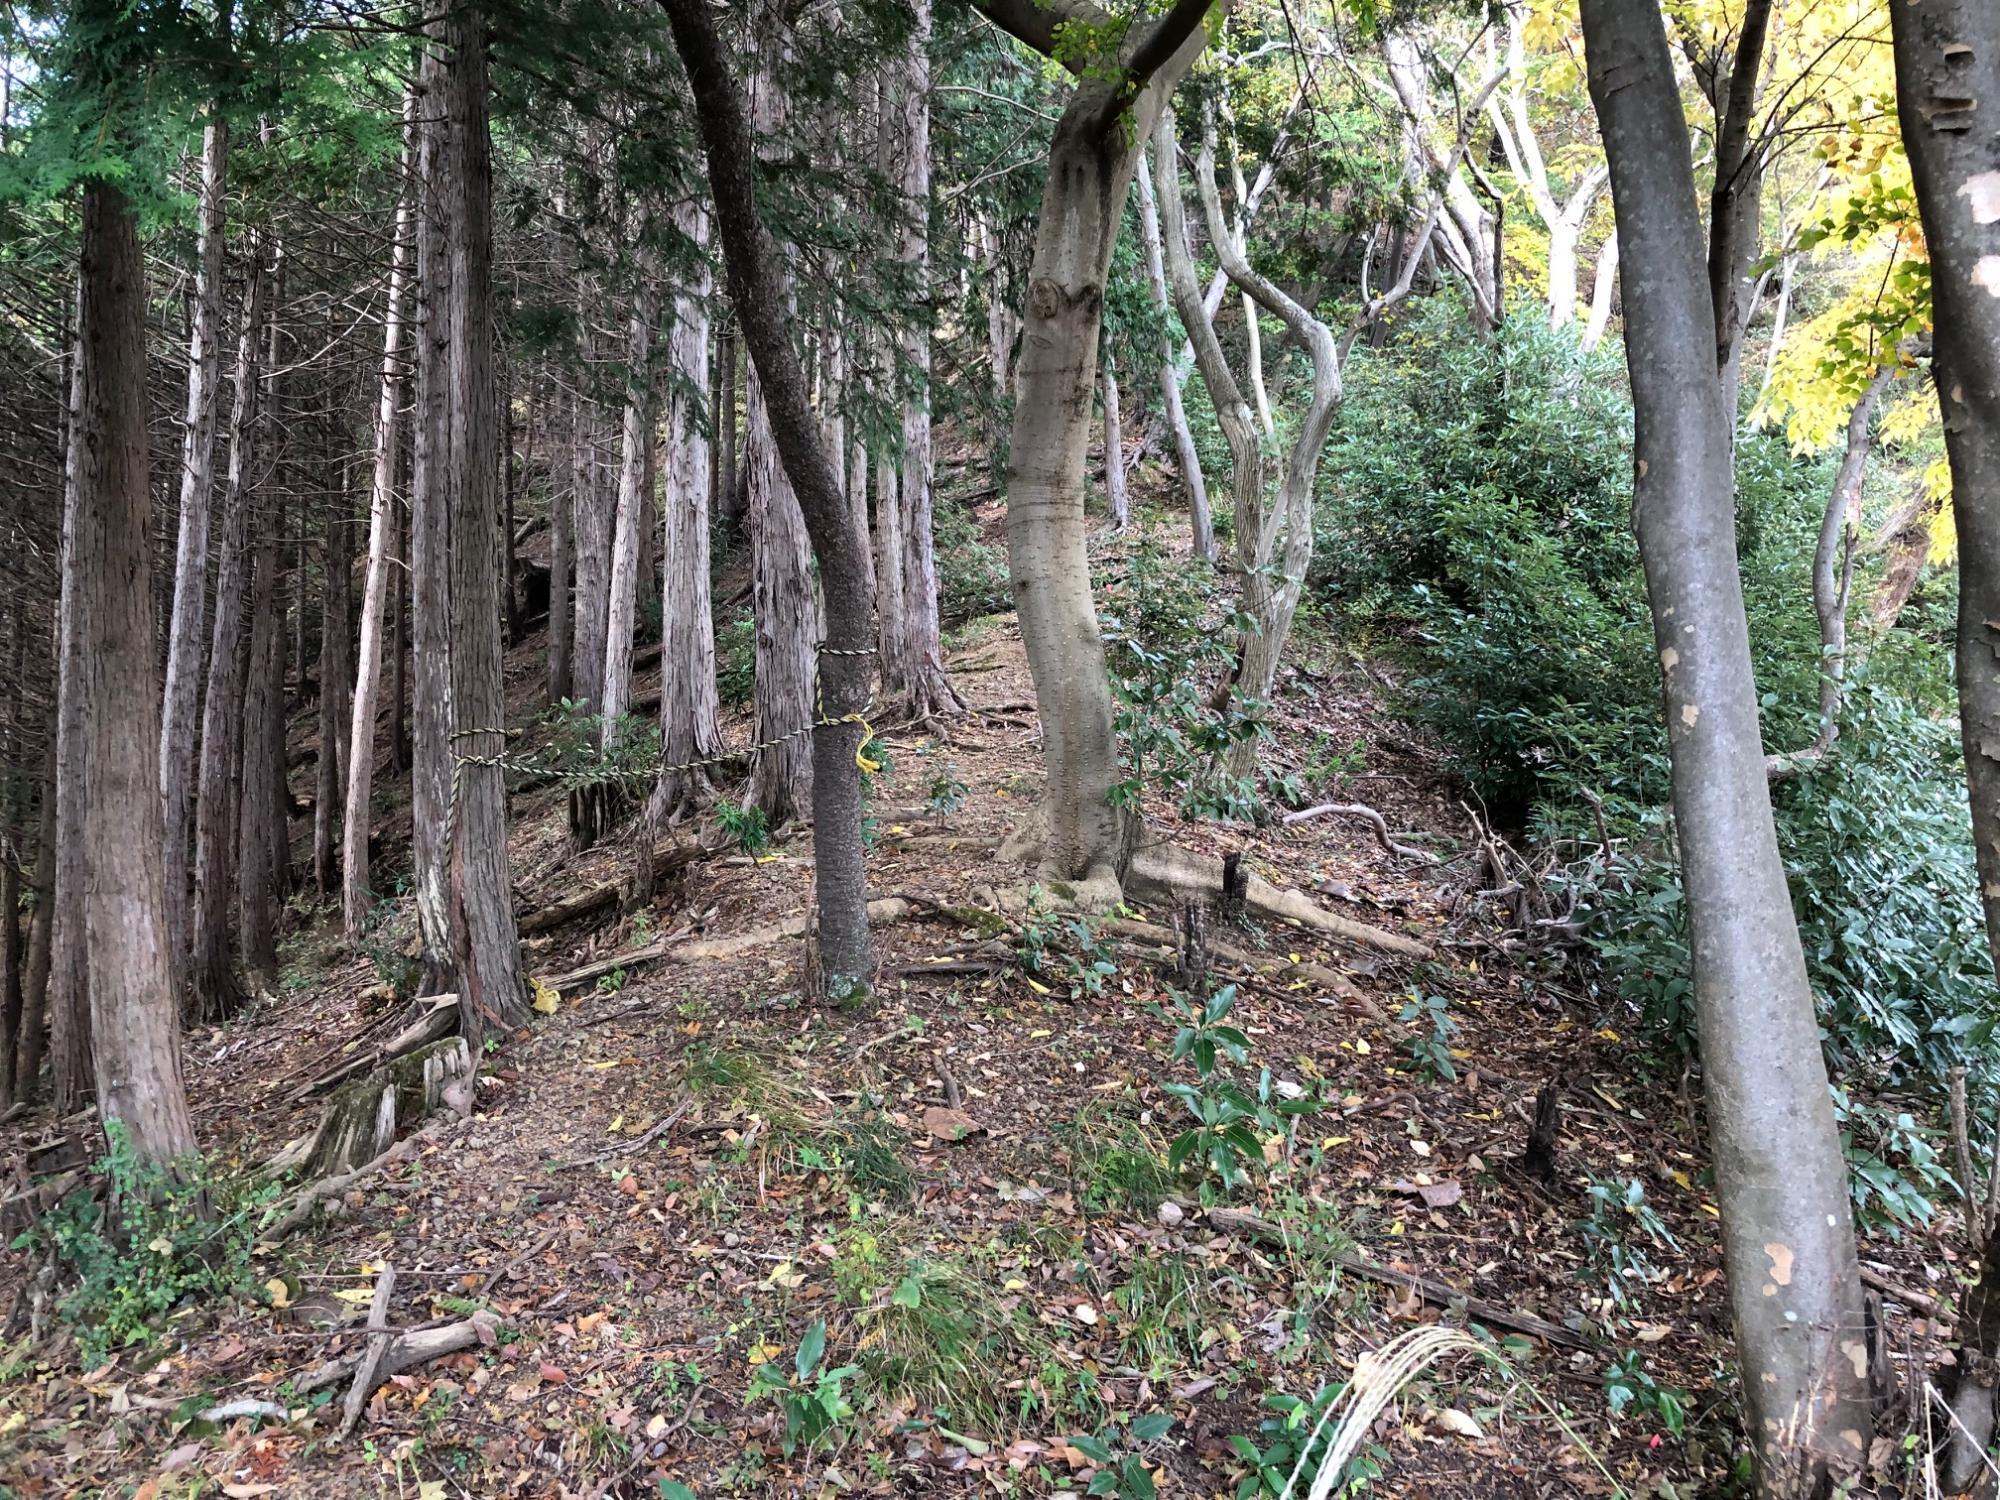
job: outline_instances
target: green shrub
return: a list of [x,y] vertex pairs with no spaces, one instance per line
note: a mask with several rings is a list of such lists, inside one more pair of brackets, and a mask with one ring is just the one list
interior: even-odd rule
[[740,707],[751,703],[755,681],[755,622],[748,607],[744,606],[728,617],[717,621],[715,631],[717,689],[719,700],[725,707]]
[[986,541],[975,516],[963,506],[940,500],[934,511],[934,538],[938,575],[939,612],[942,624],[953,626],[978,617],[1012,610],[1012,598],[1005,550]]
[[15,1248],[52,1247],[74,1282],[57,1303],[58,1315],[73,1328],[86,1367],[97,1367],[124,1348],[152,1342],[159,1323],[188,1298],[238,1294],[253,1283],[251,1256],[257,1219],[276,1195],[276,1186],[247,1190],[213,1176],[198,1157],[163,1165],[138,1156],[122,1121],[106,1122],[107,1152],[92,1168],[102,1183],[70,1193],[37,1226],[14,1241]]

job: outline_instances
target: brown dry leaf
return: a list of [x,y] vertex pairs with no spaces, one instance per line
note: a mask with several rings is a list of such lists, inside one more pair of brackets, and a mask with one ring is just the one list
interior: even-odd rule
[[224,1484],[221,1488],[223,1495],[233,1500],[253,1500],[258,1497],[276,1493],[278,1488],[275,1484]]
[[964,1110],[939,1106],[929,1106],[923,1112],[924,1129],[935,1139],[946,1142],[957,1142],[975,1134],[983,1133],[984,1127]]
[[1433,1183],[1416,1183],[1399,1179],[1392,1186],[1392,1190],[1418,1197],[1429,1209],[1440,1209],[1452,1206],[1460,1202],[1463,1196],[1462,1186],[1455,1178]]

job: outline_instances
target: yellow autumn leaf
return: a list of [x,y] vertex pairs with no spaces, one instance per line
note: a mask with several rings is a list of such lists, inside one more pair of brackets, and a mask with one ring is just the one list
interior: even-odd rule
[[289,1289],[283,1279],[274,1277],[267,1281],[266,1288],[271,1304],[274,1308],[283,1309],[290,1305]]
[[1037,993],[1045,996],[1052,993],[1050,988],[1031,978],[1027,978],[1027,982],[1030,988]]
[[560,1006],[560,996],[557,990],[541,978],[537,977],[530,980],[533,993],[532,1009],[544,1015],[553,1014]]
[[368,1287],[338,1289],[333,1294],[337,1299],[354,1304],[367,1304],[373,1300],[373,1289]]

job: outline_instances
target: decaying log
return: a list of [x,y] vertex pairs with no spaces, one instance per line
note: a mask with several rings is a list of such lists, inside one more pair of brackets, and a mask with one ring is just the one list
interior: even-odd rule
[[[585,918],[618,908],[629,888],[629,878],[620,878],[592,887],[572,897],[518,916],[517,929],[520,936],[525,937],[553,930]],[[655,850],[653,871],[655,880],[710,857],[712,852],[696,843],[669,845]]]
[[[1468,1316],[1488,1325],[1507,1328],[1566,1348],[1589,1350],[1598,1348],[1595,1342],[1567,1328],[1531,1314],[1473,1297],[1441,1281],[1383,1266],[1353,1252],[1341,1252],[1333,1258],[1340,1267],[1363,1278],[1402,1288],[1438,1306],[1464,1305]],[[1225,1208],[1210,1208],[1205,1216],[1215,1228],[1282,1247],[1289,1246],[1289,1237],[1281,1225],[1250,1212]]]
[[[1425,960],[1435,956],[1432,947],[1416,939],[1357,922],[1325,910],[1298,891],[1280,889],[1250,872],[1243,894],[1248,911],[1265,918],[1287,920],[1337,940],[1410,959]],[[1126,876],[1126,891],[1140,898],[1172,903],[1194,892],[1222,893],[1225,885],[1221,862],[1169,845],[1155,845],[1136,850]]]
[[367,1320],[369,1332],[353,1381],[343,1407],[343,1418],[337,1433],[344,1438],[358,1425],[369,1396],[384,1377],[380,1372],[388,1356],[393,1337],[387,1329],[388,1308],[396,1277],[393,1266],[384,1264],[379,1272]]
[[426,997],[416,1002],[417,1015],[386,1041],[312,1078],[293,1097],[302,1099],[325,1092],[359,1075],[375,1071],[403,1056],[448,1036],[456,1028],[458,996],[453,992]]

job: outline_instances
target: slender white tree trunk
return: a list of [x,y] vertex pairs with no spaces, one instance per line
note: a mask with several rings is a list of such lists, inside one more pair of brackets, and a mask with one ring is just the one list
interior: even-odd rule
[[1115,528],[1122,531],[1129,525],[1129,492],[1124,467],[1122,426],[1119,391],[1113,356],[1107,347],[1103,355],[1101,374],[1104,480],[1111,520]]
[[1596,348],[1608,329],[1617,282],[1620,253],[1618,235],[1615,228],[1601,247],[1595,268],[1590,309],[1581,344],[1587,350]]
[[[1176,453],[1177,463],[1187,495],[1194,554],[1199,560],[1212,562],[1215,558],[1215,543],[1206,482],[1181,395],[1181,374],[1177,361],[1163,350],[1160,372],[1161,397]],[[1137,176],[1140,218],[1149,282],[1156,307],[1164,315],[1172,306],[1164,269],[1164,249],[1151,174],[1143,150]]]
[[704,255],[695,279],[676,295],[670,350],[672,376],[668,405],[668,463],[666,472],[661,707],[662,768],[648,810],[654,829],[690,801],[707,793],[708,780],[700,771],[682,774],[671,768],[715,754],[722,748],[710,582],[710,509],[712,449],[698,394],[709,390],[711,278],[706,257],[711,233],[708,211],[693,202],[676,209],[676,226]]
[[390,589],[401,586],[391,555],[395,542],[399,411],[404,388],[402,339],[404,290],[409,267],[412,191],[409,179],[414,166],[411,136],[415,91],[406,95],[402,176],[387,297],[379,395],[375,417],[369,536],[349,751],[349,771],[343,827],[343,923],[350,941],[362,936],[373,910],[369,848],[373,770],[384,643],[385,607]]
[[626,361],[628,386],[623,414],[621,454],[608,601],[605,648],[600,666],[599,712],[603,716],[599,743],[608,749],[629,701],[637,600],[641,587],[642,535],[646,528],[646,480],[653,438],[651,352],[658,322],[658,282],[650,266],[641,264],[629,328]]
[[218,111],[205,127],[202,157],[196,282],[190,323],[189,364],[174,585],[158,756],[164,835],[164,867],[168,940],[176,995],[184,991],[188,937],[188,904],[198,697],[203,652],[208,560],[220,392],[224,250],[229,124]]

